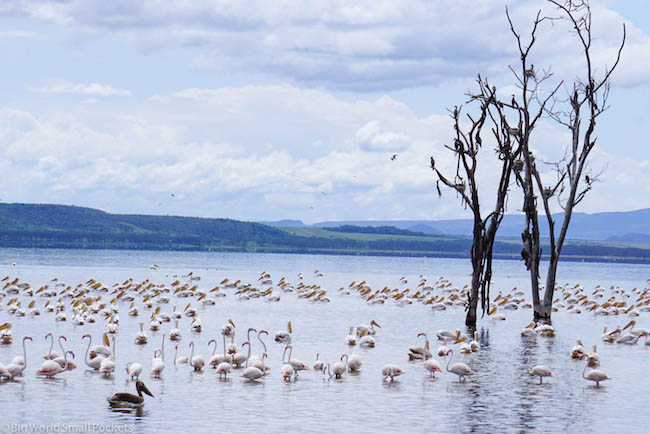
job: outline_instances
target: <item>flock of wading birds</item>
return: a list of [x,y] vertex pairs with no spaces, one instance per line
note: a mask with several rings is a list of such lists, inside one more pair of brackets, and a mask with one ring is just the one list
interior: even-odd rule
[[[198,286],[199,277],[189,272],[186,283],[176,280],[168,286],[146,280],[138,284],[131,279],[109,287],[92,279],[73,288],[55,278],[47,285],[34,289],[27,283],[8,276],[1,280],[3,287],[0,291],[0,310],[15,317],[42,314],[36,304],[36,298],[45,298],[44,313],[52,315],[55,321],[70,321],[77,325],[103,320],[106,324],[102,344],[93,346],[90,333],[82,337],[89,340],[84,360],[87,366],[109,377],[117,368],[115,356],[115,337],[119,328],[119,312],[129,303],[127,315],[137,316],[143,308],[149,317],[148,329],[159,331],[165,322],[175,322],[175,326],[162,335],[162,348],[155,349],[149,370],[150,376],[160,378],[166,364],[164,346],[166,338],[175,343],[182,338],[179,322],[183,315],[191,317],[190,332],[202,332],[202,323],[190,301],[183,311],[164,312],[161,308],[175,299],[189,298],[205,306],[216,305],[218,297],[226,297],[227,289],[240,300],[262,298],[274,303],[281,300],[281,292],[296,293],[298,297],[318,304],[331,301],[326,291],[317,284],[304,285],[302,273],[298,275],[299,282],[295,287],[283,278],[274,285],[269,274],[263,271],[255,285],[226,279],[210,290],[201,290]],[[247,353],[240,352],[235,343],[236,326],[231,319],[221,329],[223,352],[217,353],[217,340],[208,342],[214,345],[210,360],[195,354],[194,341],[190,342],[191,356],[178,357],[178,344],[175,345],[173,365],[186,364],[198,371],[207,367],[214,368],[220,378],[226,378],[235,369],[243,369],[240,376],[249,381],[257,381],[269,375],[265,360],[268,356],[263,336],[269,333],[265,330],[247,329],[246,340]],[[558,286],[553,311],[562,309],[575,314],[591,312],[595,315],[628,315],[634,317],[650,310],[650,278],[645,289],[635,288],[629,291],[613,286],[608,289],[598,286],[589,292],[579,285]],[[436,311],[465,305],[468,287],[458,289],[442,277],[430,286],[422,275],[416,290],[386,287],[374,291],[365,281],[355,282],[336,291],[342,296],[357,294],[369,304],[394,302],[403,305],[421,303]],[[436,353],[438,357],[449,357],[445,370],[459,376],[459,382],[476,373],[464,363],[452,363],[454,350],[446,346],[460,344],[458,352],[463,353],[479,352],[481,348],[475,331],[471,341],[458,330],[440,330],[435,334],[441,344]],[[59,336],[60,354],[54,351],[55,337],[49,332],[45,337],[51,345],[35,375],[50,377],[75,368],[73,351],[65,349],[66,336]],[[144,402],[143,393],[153,396],[139,378],[145,368],[141,363],[128,362],[125,369],[135,384],[137,394],[119,393],[108,399],[111,405],[121,407],[141,406]],[[297,380],[299,371],[312,369],[302,361],[292,358],[292,327],[289,321],[286,329],[277,333],[273,340],[284,345],[281,376],[286,381]],[[488,313],[493,321],[506,320],[505,314],[496,311],[531,308],[523,293],[515,288],[508,293],[498,293]],[[348,372],[358,372],[363,364],[359,356],[345,354],[334,364],[322,362],[317,354],[313,368],[330,378],[340,378]],[[634,319],[625,326],[604,332],[601,340],[612,343],[634,345],[643,337],[650,347],[650,330],[637,327]],[[588,353],[579,340],[570,352],[570,357],[587,360],[581,376],[597,384],[611,378],[597,368],[600,364],[596,346]],[[375,347],[374,336],[382,326],[373,320],[369,324],[350,327],[345,343],[350,346]],[[411,346],[407,352],[409,360],[422,360],[424,369],[432,376],[443,367],[434,359],[426,333],[419,333],[425,340],[424,346]],[[24,356],[16,356],[9,365],[0,364],[0,381],[8,381],[22,375],[26,367],[26,341],[33,341],[26,335],[22,340]],[[522,340],[539,337],[554,337],[552,325],[532,323],[521,331]],[[532,355],[526,348],[528,374],[539,379],[553,375],[550,369],[542,365],[530,366]],[[382,371],[383,379],[392,381],[406,372],[395,364],[387,364]],[[10,322],[0,325],[0,344],[9,345],[14,341]],[[133,340],[136,345],[147,344],[148,338],[141,320],[140,329]],[[252,332],[264,350],[261,354],[251,355]],[[400,279],[402,285],[409,284],[405,276]],[[317,269],[313,277],[323,277]]]

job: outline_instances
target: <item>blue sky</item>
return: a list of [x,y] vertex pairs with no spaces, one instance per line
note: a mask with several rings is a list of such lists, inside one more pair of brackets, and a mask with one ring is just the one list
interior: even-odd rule
[[[0,1],[0,45],[5,59],[0,89],[0,171],[0,199],[5,202],[59,203],[94,207],[112,212],[226,217],[247,220],[301,219],[306,222],[358,219],[443,219],[467,215],[452,192],[438,199],[428,161],[434,155],[442,168],[452,166],[442,147],[452,136],[446,109],[462,102],[477,73],[486,74],[505,96],[512,93],[514,80],[507,67],[518,59],[504,15],[507,3],[517,26],[525,32],[543,1],[450,0],[322,1],[113,1]],[[627,47],[613,81],[610,109],[598,122],[598,146],[592,158],[592,171],[607,167],[601,181],[577,210],[586,212],[621,211],[650,207],[650,144],[644,127],[650,123],[650,12],[641,0],[593,1],[596,60],[601,67],[610,63],[625,21],[628,27]],[[578,46],[562,26],[543,26],[533,58],[536,68],[552,66],[557,78],[572,79],[580,72]],[[566,131],[547,121],[535,133],[536,152],[548,160],[560,154],[567,139]],[[481,189],[490,192],[494,163],[486,160]],[[520,192],[513,188],[509,212],[516,213],[521,201]]]

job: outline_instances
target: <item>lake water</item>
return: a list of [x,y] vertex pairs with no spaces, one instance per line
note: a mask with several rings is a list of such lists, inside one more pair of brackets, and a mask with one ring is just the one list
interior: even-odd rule
[[[295,286],[302,272],[305,284],[317,283],[329,292],[331,303],[315,303],[281,291],[281,302],[271,303],[262,298],[240,301],[231,289],[212,306],[204,306],[194,298],[173,299],[162,311],[183,310],[189,301],[196,307],[204,328],[200,334],[189,331],[191,318],[182,316],[180,354],[189,355],[188,341],[195,340],[197,352],[209,360],[208,340],[216,338],[222,351],[220,329],[230,318],[237,325],[236,345],[243,343],[247,327],[267,330],[270,373],[259,382],[244,382],[237,369],[223,382],[210,367],[195,373],[187,365],[173,366],[173,342],[165,340],[165,369],[160,380],[148,377],[153,350],[160,347],[162,334],[170,331],[173,321],[154,333],[146,327],[151,314],[138,299],[140,317],[128,316],[129,302],[118,302],[120,319],[116,355],[117,371],[108,379],[85,367],[83,357],[87,346],[81,335],[91,333],[96,344],[106,326],[103,319],[82,326],[54,321],[54,314],[42,311],[47,298],[34,297],[42,315],[19,317],[7,313],[8,296],[1,302],[0,323],[12,322],[14,343],[0,346],[0,362],[6,364],[22,352],[21,339],[27,334],[35,340],[27,345],[27,366],[24,377],[0,383],[1,430],[8,424],[112,424],[142,432],[378,432],[642,432],[649,425],[650,379],[647,372],[650,347],[642,344],[625,346],[601,342],[602,327],[614,328],[629,321],[627,316],[597,317],[592,314],[571,315],[562,310],[553,314],[556,337],[523,341],[520,330],[531,322],[532,310],[506,311],[507,321],[479,320],[480,352],[454,355],[455,361],[463,361],[477,373],[462,384],[448,371],[430,378],[420,362],[408,362],[408,346],[423,344],[418,332],[428,332],[435,353],[435,332],[440,329],[464,329],[464,309],[460,306],[436,312],[419,303],[402,307],[393,302],[369,305],[355,293],[341,297],[336,289],[365,279],[372,288],[416,288],[421,273],[432,284],[442,275],[459,288],[469,282],[469,260],[449,259],[259,254],[0,249],[0,275],[16,277],[37,289],[55,277],[73,286],[93,278],[109,286],[129,279],[168,284],[191,271],[201,277],[198,288],[209,290],[226,278],[255,284],[262,271],[270,273],[275,283],[283,276]],[[650,268],[645,265],[564,262],[560,266],[558,283],[582,284],[585,289],[615,285],[627,290],[646,287]],[[284,330],[289,319],[293,326],[293,357],[312,365],[318,352],[323,361],[334,363],[344,353],[361,355],[362,372],[335,381],[313,371],[300,373],[297,382],[284,382],[279,375],[283,346],[271,340],[276,331]],[[135,392],[123,368],[128,361],[143,363],[146,372],[141,377],[155,397],[147,397],[142,412],[116,412],[108,406],[106,398],[117,392]],[[78,368],[47,380],[34,375],[49,347],[43,336],[48,332],[66,335]],[[583,363],[568,357],[577,337],[589,348],[597,342],[603,371],[613,378],[597,387],[582,378]],[[519,261],[495,261],[493,295],[519,287],[530,300],[527,271]],[[375,348],[348,347],[344,342],[351,325],[368,324],[373,319],[380,323]],[[524,371],[527,359],[522,354],[527,345],[533,348],[533,364],[547,365],[555,374],[541,385]],[[391,383],[382,380],[381,369],[387,363],[396,363],[408,372]],[[142,319],[150,342],[141,346],[132,343]],[[636,326],[650,327],[649,313],[641,313]],[[253,354],[262,352],[258,341],[253,341]],[[18,296],[25,308],[32,297]],[[410,281],[405,285],[398,280],[404,275]],[[314,277],[318,269],[324,276]]]

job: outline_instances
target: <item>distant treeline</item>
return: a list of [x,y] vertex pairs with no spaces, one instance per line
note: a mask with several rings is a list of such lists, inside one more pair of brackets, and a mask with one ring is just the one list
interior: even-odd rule
[[405,229],[399,229],[393,226],[379,226],[375,227],[369,226],[364,227],[351,225],[344,225],[336,227],[327,227],[321,228],[326,230],[335,232],[354,233],[377,234],[412,236],[428,237],[432,235],[421,232],[416,232]]
[[[155,250],[189,250],[353,254],[378,255],[470,257],[471,239],[467,237],[434,236],[387,226],[373,228],[349,226],[326,229],[332,232],[346,232],[346,236],[322,236],[323,232],[316,229],[298,235],[261,224],[225,219],[211,219],[169,216],[115,215],[92,209],[56,205],[0,204],[0,246],[7,247]],[[608,260],[623,260],[650,263],[650,248],[620,245],[570,242],[564,246],[565,259]],[[503,239],[495,242],[495,257],[520,259],[520,241]],[[543,252],[549,250],[543,246]],[[371,237],[366,234],[377,234]]]

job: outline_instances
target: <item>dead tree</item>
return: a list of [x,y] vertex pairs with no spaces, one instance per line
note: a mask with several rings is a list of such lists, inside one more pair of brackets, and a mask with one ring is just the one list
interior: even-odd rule
[[[461,117],[461,107],[456,107],[450,111],[454,123],[455,137],[452,145],[444,146],[453,153],[456,163],[456,169],[453,177],[444,174],[436,167],[434,157],[431,158],[431,168],[438,177],[437,190],[441,196],[440,183],[456,192],[463,204],[471,210],[474,224],[471,254],[472,268],[472,277],[471,288],[468,295],[466,326],[476,328],[478,301],[480,297],[483,314],[489,309],[489,293],[492,270],[492,255],[494,240],[505,211],[513,164],[519,153],[519,145],[513,146],[512,137],[503,113],[504,104],[497,100],[496,88],[490,86],[489,81],[479,76],[477,80],[479,92],[475,94],[469,94],[468,104],[479,104],[478,117],[467,114],[468,126],[463,128]],[[483,129],[490,126],[491,135],[488,140],[494,141],[496,154],[501,164],[501,172],[496,193],[495,207],[486,217],[482,217],[476,173],[478,166],[478,156],[483,144]]]
[[[570,223],[574,207],[580,203],[602,172],[596,174],[588,170],[588,157],[597,142],[594,135],[597,118],[608,108],[607,103],[610,87],[610,78],[620,59],[625,40],[625,26],[623,26],[623,37],[613,66],[605,69],[601,77],[596,77],[596,71],[592,63],[591,11],[587,0],[548,0],[561,14],[555,17],[540,17],[540,11],[535,20],[528,45],[524,44],[521,36],[516,30],[506,10],[511,29],[517,41],[521,60],[520,73],[511,68],[519,84],[522,102],[517,108],[523,121],[520,138],[522,149],[522,172],[516,171],[517,181],[522,187],[524,198],[523,210],[526,216],[526,224],[522,236],[523,243],[522,256],[530,273],[535,320],[550,321],[558,265],[562,248]],[[550,71],[535,71],[533,65],[527,62],[535,42],[538,25],[546,20],[553,21],[563,20],[569,22],[576,37],[580,42],[585,62],[584,78],[576,80],[569,88],[568,95],[564,100],[558,96],[558,91],[565,83],[561,82],[544,98],[538,90],[538,85],[553,75]],[[556,177],[549,185],[545,185],[536,164],[535,157],[531,150],[531,133],[543,114],[570,130],[572,139],[565,151],[565,157],[558,162],[544,162],[555,169]],[[539,298],[539,266],[541,255],[539,225],[537,213],[539,196],[549,228],[550,256],[543,301]],[[561,228],[556,235],[550,200],[555,197],[563,211]],[[582,133],[581,126],[585,124],[588,128]],[[518,106],[513,96],[513,105]]]
[[520,91],[519,100],[513,95],[509,108],[516,112],[520,124],[515,128],[511,128],[511,133],[519,143],[521,147],[521,159],[516,162],[514,171],[517,182],[523,192],[523,210],[525,217],[525,225],[522,234],[522,248],[521,255],[529,272],[535,320],[541,316],[542,308],[539,291],[539,266],[542,254],[537,206],[537,198],[535,190],[535,160],[530,144],[533,132],[545,113],[545,107],[554,96],[561,85],[557,85],[546,97],[540,95],[539,84],[548,80],[554,75],[549,71],[535,71],[534,66],[528,60],[536,40],[536,34],[541,23],[549,19],[541,16],[541,11],[536,15],[529,38],[525,42],[522,35],[517,32],[506,7],[506,15],[510,25],[510,29],[516,40],[521,62],[519,69],[510,68],[517,82],[517,87]]
[[[550,256],[541,315],[543,320],[550,320],[558,266],[562,249],[570,223],[573,210],[584,198],[603,172],[599,171],[595,173],[587,167],[589,156],[596,144],[595,130],[597,118],[608,109],[608,100],[611,84],[610,78],[619,63],[626,38],[626,29],[623,23],[622,39],[612,66],[604,68],[603,72],[599,75],[592,61],[592,29],[591,10],[587,0],[558,1],[548,0],[560,10],[562,20],[568,21],[580,45],[585,64],[582,78],[578,78],[569,89],[567,96],[563,101],[556,97],[546,111],[551,118],[571,132],[571,143],[566,148],[565,159],[552,164],[557,175],[552,185],[545,187],[538,170],[534,172],[536,184],[541,197],[549,228],[550,244]],[[555,196],[562,211],[560,228],[556,236],[550,201]],[[581,126],[586,126],[584,132]]]

